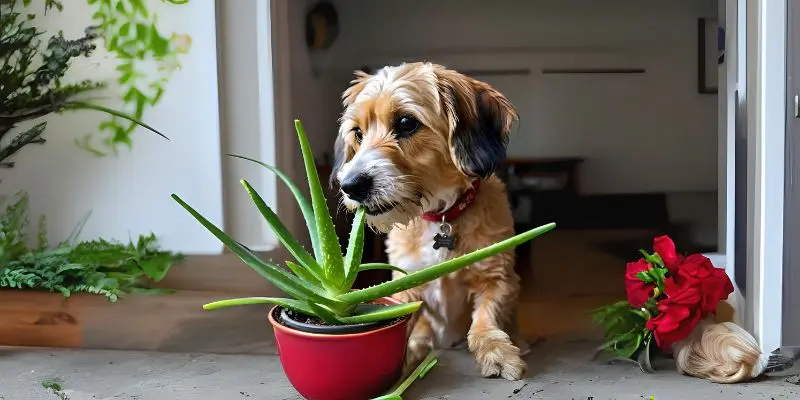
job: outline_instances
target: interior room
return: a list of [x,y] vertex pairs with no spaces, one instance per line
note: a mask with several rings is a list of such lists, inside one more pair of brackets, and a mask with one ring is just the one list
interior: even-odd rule
[[[293,38],[292,59],[303,79],[293,79],[293,93],[302,99],[303,108],[294,107],[309,127],[321,170],[330,171],[332,149],[341,105],[339,98],[356,70],[372,70],[406,61],[426,60],[442,64],[493,85],[515,105],[521,118],[512,129],[506,164],[498,172],[507,182],[518,231],[554,220],[559,228],[534,243],[517,249],[517,270],[523,278],[523,305],[518,315],[525,334],[532,337],[556,333],[577,335],[591,327],[585,311],[625,296],[621,277],[627,261],[636,261],[639,248],[651,249],[653,236],[669,233],[681,252],[718,252],[718,106],[716,84],[717,62],[724,54],[718,46],[717,1],[682,0],[609,0],[591,3],[575,0],[496,1],[454,0],[379,2],[364,0],[335,0],[305,2],[306,37]],[[371,236],[368,243],[374,261],[383,261],[382,237]],[[388,274],[372,271],[362,284],[388,279]],[[342,237],[347,237],[348,218],[340,212]],[[337,196],[330,194],[332,208]]]

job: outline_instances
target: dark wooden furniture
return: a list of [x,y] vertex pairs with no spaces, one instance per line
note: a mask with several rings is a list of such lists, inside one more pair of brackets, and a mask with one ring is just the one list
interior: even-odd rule
[[498,175],[506,182],[509,196],[512,207],[517,208],[524,199],[531,203],[529,219],[523,221],[517,221],[520,229],[553,221],[554,213],[547,205],[551,204],[555,205],[572,203],[578,196],[579,181],[578,168],[584,159],[573,157],[565,157],[561,158],[509,158],[498,171]]

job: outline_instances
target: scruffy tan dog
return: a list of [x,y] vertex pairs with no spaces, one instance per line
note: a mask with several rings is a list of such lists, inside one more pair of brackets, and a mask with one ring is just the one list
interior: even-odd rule
[[[514,107],[503,95],[487,84],[436,64],[417,62],[382,68],[373,75],[359,72],[343,95],[344,109],[336,142],[336,161],[331,182],[341,190],[343,204],[351,211],[360,205],[366,207],[370,226],[388,233],[387,247],[390,263],[412,272],[498,242],[514,235],[512,216],[504,184],[494,175],[495,169],[505,158],[509,129],[517,117]],[[515,314],[521,282],[514,270],[514,254],[510,251],[492,257],[423,286],[397,295],[403,301],[425,300],[424,308],[412,321],[406,366],[414,366],[433,346],[450,347],[466,339],[483,376],[499,376],[511,380],[521,379],[527,366],[520,356],[528,349],[523,342],[515,339]]]

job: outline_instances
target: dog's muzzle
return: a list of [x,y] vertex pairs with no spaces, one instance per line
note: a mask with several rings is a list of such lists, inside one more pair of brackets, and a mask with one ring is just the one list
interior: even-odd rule
[[343,193],[347,195],[349,199],[360,203],[364,203],[368,201],[372,193],[374,185],[374,180],[371,175],[364,173],[359,173],[352,176],[348,176],[340,183],[340,187]]

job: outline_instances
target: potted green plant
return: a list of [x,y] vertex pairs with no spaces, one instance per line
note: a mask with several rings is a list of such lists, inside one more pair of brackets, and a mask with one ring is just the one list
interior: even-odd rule
[[406,330],[411,314],[419,309],[422,302],[403,304],[389,296],[426,283],[476,262],[519,245],[554,228],[555,224],[544,225],[487,247],[381,284],[360,290],[351,290],[358,272],[370,269],[403,270],[389,264],[361,264],[364,239],[365,209],[356,210],[346,254],[342,253],[308,141],[301,123],[296,120],[295,124],[307,174],[311,198],[310,204],[297,185],[276,168],[245,157],[273,171],[286,184],[297,199],[308,227],[313,250],[313,256],[291,235],[275,213],[245,180],[242,184],[279,239],[297,262],[285,261],[290,273],[276,265],[258,258],[256,254],[227,235],[176,195],[171,196],[225,245],[253,269],[292,298],[253,297],[223,300],[204,305],[205,309],[264,303],[275,304],[267,316],[274,330],[281,362],[289,380],[298,392],[308,399],[344,399],[349,400],[368,399],[382,393],[400,378],[406,343]]

